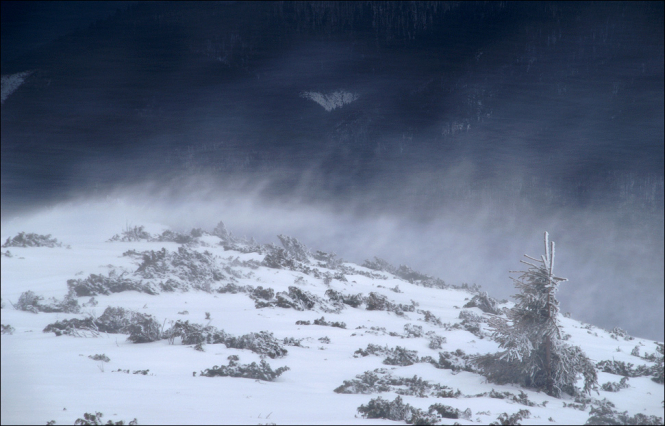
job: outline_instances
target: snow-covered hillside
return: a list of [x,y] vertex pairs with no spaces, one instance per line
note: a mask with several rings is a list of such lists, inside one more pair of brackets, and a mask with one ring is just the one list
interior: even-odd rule
[[472,355],[497,352],[500,345],[491,339],[488,318],[513,306],[511,302],[494,300],[475,288],[457,288],[403,266],[397,268],[371,256],[364,266],[345,262],[333,254],[308,249],[292,237],[280,236],[281,247],[235,237],[222,226],[179,232],[154,224],[112,230],[93,223],[81,223],[78,232],[52,225],[51,236],[30,233],[41,229],[16,229],[16,223],[2,231],[2,375],[2,424],[71,424],[86,414],[104,413],[101,422],[137,420],[139,424],[386,424],[429,421],[444,424],[515,424],[585,424],[591,416],[628,422],[662,421],[664,387],[651,379],[663,361],[655,342],[631,337],[617,329],[609,332],[561,315],[560,320],[567,343],[580,346],[597,367],[600,390],[584,396],[555,398],[532,389],[489,383],[470,361]]

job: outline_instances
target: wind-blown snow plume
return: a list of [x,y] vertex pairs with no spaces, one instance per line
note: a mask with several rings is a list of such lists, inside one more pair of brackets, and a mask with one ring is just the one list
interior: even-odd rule
[[9,75],[5,75],[1,77],[1,94],[0,103],[4,103],[5,100],[23,84],[25,80],[33,71],[25,71],[18,73]]
[[359,95],[341,90],[339,90],[327,95],[316,92],[303,92],[299,95],[304,98],[310,99],[322,106],[325,110],[329,112],[335,109],[351,103],[358,99]]

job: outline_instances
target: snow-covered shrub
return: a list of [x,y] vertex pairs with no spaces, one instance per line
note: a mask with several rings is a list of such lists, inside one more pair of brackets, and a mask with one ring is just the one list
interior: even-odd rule
[[29,312],[38,313],[40,303],[44,297],[36,295],[34,292],[30,291],[23,292],[18,299],[17,303],[12,304],[15,309]]
[[[97,412],[94,414],[88,413],[84,413],[83,418],[79,418],[75,421],[74,425],[123,425],[126,423],[121,420],[116,422],[109,420],[104,424],[102,419],[103,415],[101,412]],[[130,425],[139,425],[136,418],[126,424]]]
[[380,310],[389,311],[393,312],[398,315],[404,315],[405,312],[415,312],[415,305],[411,304],[412,305],[397,304],[392,302],[385,296],[381,294],[375,292],[371,292],[364,300],[367,310]]
[[275,295],[275,291],[271,288],[265,288],[265,289],[261,286],[259,286],[253,290],[250,297],[254,299],[260,299],[264,300],[269,301],[274,298]]
[[267,267],[277,269],[289,269],[293,270],[296,268],[294,259],[290,258],[286,250],[282,248],[273,247],[265,256],[262,264]]
[[487,292],[483,292],[476,295],[467,303],[462,307],[467,308],[477,307],[486,313],[490,313],[496,315],[501,313],[497,300],[489,296]]
[[418,310],[417,312],[420,314],[424,315],[424,316],[422,320],[428,323],[438,326],[443,326],[443,324],[440,318],[436,317],[431,311],[425,310]]
[[8,324],[7,325],[3,324],[1,324],[1,334],[8,334],[12,335],[14,333],[15,329],[15,328]]
[[176,337],[180,337],[182,345],[194,345],[204,343],[223,343],[227,335],[222,331],[218,331],[215,327],[209,326],[205,326],[198,324],[190,323],[189,320],[185,321],[178,320],[167,330],[163,333],[163,337],[169,340],[169,343],[173,344]]
[[134,312],[127,327],[129,334],[128,340],[134,343],[147,343],[159,340],[161,335],[159,322],[151,315]]
[[43,332],[53,332],[58,336],[63,334],[75,336],[80,336],[97,335],[101,332],[112,333],[129,333],[128,328],[133,312],[120,307],[107,307],[103,314],[96,319],[91,316],[81,319],[74,318],[55,322],[46,326]]
[[520,421],[529,418],[531,414],[529,410],[524,409],[520,409],[517,413],[514,413],[510,415],[504,412],[499,415],[496,422],[489,423],[491,425],[521,425]]
[[389,273],[394,274],[397,268],[396,268],[388,262],[375,256],[373,261],[369,260],[365,260],[362,266],[372,270],[388,272]]
[[595,401],[592,405],[586,425],[663,425],[663,418],[652,415],[650,416],[639,413],[631,417],[626,411],[622,412],[614,411],[615,405],[610,401],[604,399],[601,401]]
[[88,358],[89,358],[96,361],[110,362],[110,358],[104,354],[96,354],[93,356],[88,356]]
[[51,247],[49,248],[58,247],[62,247],[62,243],[58,242],[56,238],[51,238],[51,234],[41,235],[34,233],[19,232],[17,236],[8,238],[2,246],[3,248],[12,247]]
[[325,293],[325,295],[339,306],[344,305],[348,305],[352,307],[357,308],[362,305],[364,299],[362,294],[360,293],[353,295],[340,293],[332,289],[328,289]]
[[274,359],[275,358],[284,357],[288,352],[279,341],[274,336],[272,332],[262,331],[256,333],[251,333],[238,337],[227,337],[223,343],[229,348],[244,349],[248,349],[258,354],[267,356]]
[[391,304],[386,296],[380,294],[375,292],[371,292],[365,300],[366,305],[366,309],[371,311],[374,310],[389,310]]
[[380,355],[387,354],[391,350],[386,346],[382,346],[376,345],[372,343],[368,343],[366,349],[361,348],[354,352],[353,355],[354,358],[365,357],[371,355]]
[[283,344],[287,346],[290,346],[307,348],[306,346],[302,345],[302,341],[306,339],[304,338],[298,339],[291,337],[287,337],[283,339]]
[[432,277],[421,273],[414,270],[406,265],[400,265],[400,267],[395,270],[393,274],[411,283],[415,283],[417,281],[426,281]]
[[493,389],[489,392],[484,392],[471,396],[475,398],[487,397],[497,399],[504,399],[524,405],[531,407],[540,406],[545,407],[548,401],[543,402],[543,404],[538,404],[528,399],[528,395],[522,391],[520,391],[519,396],[507,391],[501,392]]
[[618,327],[614,327],[610,332],[610,337],[616,340],[622,339],[627,341],[634,340],[634,337],[630,336],[627,331],[624,330]]
[[639,365],[635,368],[633,364],[615,360],[602,360],[595,365],[600,371],[626,377],[632,377],[649,376],[654,373],[654,368],[646,365]]
[[482,339],[485,337],[485,333],[482,331],[481,324],[487,321],[482,317],[469,310],[463,310],[459,312],[459,317],[463,321],[458,325],[463,329]]
[[334,392],[345,394],[370,394],[383,392],[387,392],[391,390],[390,385],[379,375],[384,375],[388,371],[384,369],[376,369],[373,371],[367,371],[362,374],[356,375],[356,378],[351,380],[344,380],[342,385],[334,389]]
[[184,321],[178,320],[168,329],[164,332],[162,337],[168,339],[169,343],[173,344],[175,338],[180,337],[182,344],[190,345],[194,345],[202,343],[213,344],[225,344],[228,348],[243,349],[248,349],[260,355],[272,358],[284,357],[288,352],[280,341],[276,339],[271,332],[263,331],[256,333],[251,333],[237,337],[227,334],[224,330],[220,330],[212,326],[205,326]]
[[176,279],[194,289],[210,292],[212,284],[226,278],[215,257],[208,250],[201,253],[195,250],[180,246],[176,252],[171,252],[163,248],[158,251],[147,251],[140,253],[142,262],[134,273],[144,279]]
[[337,257],[336,253],[328,253],[320,251],[316,251],[312,256],[319,262],[317,266],[329,269],[335,270],[341,267],[343,260]]
[[323,316],[319,319],[315,319],[313,322],[314,325],[317,325],[335,327],[345,329],[346,329],[346,324],[343,322],[327,322]]
[[132,242],[144,240],[147,241],[151,241],[154,239],[152,235],[145,230],[144,226],[137,226],[131,227],[127,226],[124,231],[120,234],[116,234],[107,241],[110,242]]
[[425,357],[421,358],[420,362],[428,362],[438,369],[449,369],[456,373],[462,371],[477,372],[471,361],[471,357],[462,350],[458,349],[453,352],[444,351],[439,353],[439,359],[436,361],[430,357]]
[[384,359],[383,364],[389,365],[408,366],[418,362],[418,358],[417,351],[411,350],[398,346],[388,352],[388,356]]
[[317,305],[322,307],[326,304],[318,297],[309,292],[300,289],[294,286],[289,286],[289,292],[278,292],[275,297],[275,301],[268,302],[268,306],[275,306],[283,308],[299,310],[300,311],[314,309]]
[[107,277],[101,274],[90,274],[86,279],[71,279],[67,280],[67,284],[69,291],[80,297],[85,296],[108,295],[112,293],[117,293],[127,291],[136,291],[154,295],[158,294],[154,289],[150,283],[145,283],[141,281],[137,281],[126,277],[124,273],[119,275],[112,269]]
[[442,336],[440,336],[431,331],[427,333],[427,335],[430,341],[428,345],[429,348],[434,350],[442,348],[442,344],[446,344],[446,338]]
[[289,257],[299,262],[305,263],[309,263],[309,258],[311,254],[305,245],[303,244],[295,238],[279,234],[281,235],[277,236]]
[[234,294],[241,293],[250,293],[250,297],[252,297],[251,293],[254,289],[250,286],[240,286],[230,283],[222,287],[217,287],[216,292],[221,294],[228,293]]
[[231,359],[230,357],[228,366],[213,366],[212,368],[201,371],[200,376],[213,377],[217,376],[228,377],[237,377],[270,381],[274,380],[290,368],[286,366],[280,367],[273,371],[270,365],[265,360],[261,360],[260,364],[253,362],[250,364],[241,365],[237,364],[236,359]]
[[627,384],[628,377],[623,377],[618,383],[616,382],[607,382],[601,385],[601,389],[604,391],[613,392],[617,392],[622,389],[625,389],[630,387],[631,386]]
[[404,325],[404,337],[409,338],[418,338],[423,337],[423,331],[422,326],[414,325],[413,325],[409,323]]
[[43,297],[37,295],[31,291],[26,291],[20,295],[18,302],[13,305],[15,309],[25,311],[36,313],[41,312],[51,313],[55,312],[74,313],[80,313],[80,307],[76,298],[70,293],[66,295],[64,299],[60,301],[54,298],[50,298],[48,302],[44,303],[43,301]]
[[429,407],[430,412],[435,412],[439,415],[444,418],[454,419],[458,419],[463,416],[462,412],[458,409],[440,403],[436,403]]
[[180,244],[190,244],[196,242],[197,238],[203,235],[201,231],[197,229],[193,229],[189,234],[180,233],[169,230],[165,230],[158,237],[157,235],[156,241],[163,242],[174,242]]
[[112,333],[127,333],[131,318],[133,312],[121,307],[114,307],[108,306],[101,316],[94,321],[98,329],[103,332]]
[[665,380],[664,375],[664,343],[657,343],[657,347],[656,349],[660,356],[655,356],[656,365],[652,368],[653,374],[652,380],[657,383],[664,384]]
[[385,400],[380,397],[375,398],[369,401],[367,405],[361,405],[357,410],[364,418],[373,419],[386,419],[396,421],[406,421],[407,424],[413,424],[426,425],[435,424],[440,420],[437,416],[431,413],[427,413],[419,409],[413,407],[409,404],[404,404],[400,396],[397,396],[394,401]]
[[507,319],[499,316],[492,316],[489,321],[493,331],[492,336],[504,350],[494,354],[489,354],[475,358],[476,364],[488,379],[496,383],[518,383],[523,386],[544,389],[549,395],[557,397],[563,392],[573,395],[579,393],[576,385],[577,379],[580,374],[585,378],[583,392],[587,393],[597,388],[597,374],[593,364],[579,347],[565,344],[558,319],[559,305],[555,295],[559,283],[567,280],[553,275],[553,267],[555,251],[553,242],[549,243],[547,231],[544,233],[545,253],[540,260],[527,256],[529,262],[521,261],[530,267],[513,280],[520,293],[515,296],[517,302],[514,307],[507,312]]
[[369,394],[385,392],[394,392],[400,395],[416,396],[421,398],[434,397],[456,397],[462,394],[460,391],[454,392],[451,388],[437,384],[431,384],[427,381],[417,376],[410,378],[392,376],[386,368],[380,368],[373,371],[367,371],[351,380],[345,380],[343,384],[333,391],[337,393],[348,394]]

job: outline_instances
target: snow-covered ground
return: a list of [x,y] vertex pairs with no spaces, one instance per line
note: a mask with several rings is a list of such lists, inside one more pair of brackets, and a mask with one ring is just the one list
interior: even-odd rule
[[[616,392],[600,391],[577,403],[571,395],[558,399],[530,389],[489,383],[478,373],[449,369],[423,358],[439,359],[439,352],[478,354],[498,351],[499,345],[490,339],[485,321],[489,314],[476,307],[464,307],[476,294],[471,288],[428,288],[422,284],[441,281],[416,279],[408,281],[388,272],[339,261],[314,250],[304,254],[286,238],[285,250],[235,238],[211,224],[207,232],[170,235],[158,224],[142,223],[151,240],[108,241],[123,228],[63,216],[39,223],[16,220],[2,225],[2,242],[23,232],[53,235],[63,246],[2,248],[2,324],[14,327],[13,333],[2,334],[2,424],[43,424],[53,419],[58,424],[72,424],[85,413],[103,412],[102,422],[137,419],[139,424],[393,424],[392,420],[363,418],[357,408],[379,396],[391,402],[399,395],[403,402],[427,412],[434,403],[458,409],[459,418],[440,418],[439,424],[486,424],[497,420],[500,414],[529,410],[521,424],[585,424],[593,407],[606,398],[617,412],[663,417],[664,388],[649,376],[629,377],[626,388]],[[199,351],[179,338],[132,344],[126,334],[78,332],[78,336],[41,331],[54,322],[73,318],[100,317],[109,305],[154,316],[164,332],[179,320],[211,327],[237,337],[266,330],[288,354],[272,358],[253,349],[238,349],[224,343],[204,343]],[[655,364],[642,356],[656,353],[656,342],[614,334],[563,316],[559,319],[570,344],[579,345],[594,363],[611,359],[649,367]],[[83,283],[92,274],[126,278],[151,288],[158,294],[130,291],[76,297],[81,313],[31,312],[12,308],[28,289],[43,298],[44,306],[52,296],[61,301],[68,293],[68,281]],[[286,365],[290,368],[272,381],[234,377],[203,377],[202,371],[235,362],[228,359],[235,354],[238,366],[266,360],[273,370]],[[370,370],[380,378],[421,378],[429,382],[414,393],[407,381],[394,380],[386,392],[339,393],[334,390]],[[396,346],[418,352],[412,365],[393,365],[384,362]],[[363,295],[359,306],[334,301],[331,294]],[[164,247],[162,269],[151,267],[145,256],[158,254]],[[621,381],[622,376],[600,371],[599,384]],[[371,310],[366,298],[373,293],[387,304]],[[164,271],[182,288],[169,292],[159,286],[169,280]],[[263,299],[254,292],[260,286],[274,291]],[[370,352],[370,343],[385,351],[365,356],[357,350]],[[453,391],[451,397],[436,397],[434,389]],[[272,253],[277,267],[266,266],[265,257]],[[103,353],[109,362],[90,359]],[[474,315],[481,317],[474,335]],[[323,316],[327,325],[313,324]],[[296,296],[304,293],[312,305]],[[170,240],[189,239],[184,245]],[[331,324],[344,322],[345,328]]]

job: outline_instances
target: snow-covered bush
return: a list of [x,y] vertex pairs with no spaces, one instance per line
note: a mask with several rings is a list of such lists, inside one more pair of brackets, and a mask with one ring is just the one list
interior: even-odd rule
[[418,313],[423,315],[424,316],[422,320],[428,323],[438,326],[443,326],[443,324],[440,318],[436,317],[431,311],[427,310],[417,310]]
[[427,381],[417,376],[410,378],[392,376],[386,368],[380,368],[373,371],[367,371],[362,374],[357,375],[355,379],[349,380],[345,380],[343,384],[333,391],[337,393],[348,394],[369,394],[385,392],[394,392],[400,395],[416,396],[422,398],[432,397],[451,398],[457,397],[461,395],[459,389],[455,392],[449,387],[438,384],[431,384]]
[[15,330],[15,328],[8,324],[7,325],[3,324],[1,324],[1,334],[8,334],[12,335]]
[[384,359],[383,364],[389,365],[406,366],[412,365],[418,362],[418,358],[417,351],[408,349],[398,346],[388,352],[388,356]]
[[223,330],[219,331],[214,327],[191,323],[188,321],[177,320],[169,329],[164,332],[162,337],[168,339],[169,343],[173,344],[176,337],[180,337],[182,345],[193,345],[205,343],[213,344],[218,343],[224,343],[227,336]]
[[382,271],[394,274],[397,268],[396,268],[391,264],[385,260],[374,256],[374,260],[365,260],[362,266],[366,268],[378,271]]
[[489,313],[497,315],[501,313],[497,300],[489,296],[487,292],[483,292],[474,296],[468,303],[462,307],[467,308],[477,307],[486,313]]
[[414,325],[413,325],[409,323],[404,325],[404,337],[409,338],[418,338],[423,337],[423,330],[422,326]]
[[650,416],[639,413],[631,417],[626,411],[620,413],[614,409],[616,405],[604,398],[602,401],[596,401],[592,405],[586,425],[663,425],[663,418],[652,415]]
[[366,309],[370,311],[375,310],[389,310],[391,304],[386,296],[380,294],[375,292],[371,292],[365,300],[366,305]]
[[110,362],[110,358],[104,354],[96,354],[93,356],[91,355],[87,357],[89,358],[96,361]]
[[127,327],[129,334],[128,340],[134,343],[147,343],[159,340],[161,335],[159,322],[151,315],[134,312]]
[[434,350],[443,348],[442,347],[442,345],[446,343],[446,338],[442,336],[440,336],[431,331],[427,333],[427,335],[430,341],[428,345],[429,348]]
[[312,256],[319,262],[317,266],[329,269],[335,270],[341,267],[343,260],[337,257],[336,253],[328,253],[320,251],[316,251]]
[[155,238],[151,234],[146,231],[145,230],[144,226],[137,226],[131,227],[127,226],[125,230],[120,234],[116,234],[107,241],[110,242],[132,242],[144,240],[147,241],[151,241]]
[[495,422],[490,423],[490,425],[521,425],[520,421],[529,418],[531,414],[529,410],[524,409],[520,409],[517,413],[512,413],[514,414],[509,415],[505,412],[500,414]]
[[259,286],[253,290],[250,297],[257,299],[261,299],[264,300],[269,301],[274,298],[275,294],[275,291],[271,288],[265,288],[265,289],[261,286]]
[[461,349],[458,349],[453,352],[444,351],[439,353],[439,357],[438,361],[428,356],[421,358],[420,362],[426,362],[430,363],[435,367],[439,369],[449,369],[456,373],[462,371],[476,372],[472,362],[472,357],[468,355]]
[[327,289],[325,294],[331,301],[336,302],[337,306],[348,305],[355,308],[360,307],[364,301],[363,295],[360,293],[353,295],[340,293],[332,289]]
[[255,299],[255,305],[257,308],[272,307],[279,307],[289,309],[294,309],[300,311],[311,310],[317,307],[329,312],[334,311],[328,307],[326,302],[311,293],[294,286],[289,286],[288,292],[280,292],[276,293],[275,298],[265,302]]
[[313,322],[314,325],[317,325],[335,327],[345,329],[346,329],[346,323],[342,322],[327,322],[323,316],[319,319],[315,319]]
[[228,337],[224,340],[224,344],[229,348],[244,349],[248,349],[258,354],[267,356],[273,359],[283,357],[288,353],[287,349],[283,347],[282,343],[274,337],[273,332],[261,331],[257,333],[253,332],[239,337]]
[[604,391],[613,392],[617,392],[622,389],[625,389],[630,387],[631,386],[627,384],[628,377],[623,377],[618,383],[616,382],[607,382],[601,385],[601,389]]
[[67,280],[67,284],[69,291],[80,297],[85,296],[107,295],[127,291],[136,291],[154,295],[158,294],[151,284],[127,278],[124,273],[119,275],[113,270],[106,276],[99,274],[90,274],[86,279],[71,279]]
[[481,324],[487,322],[487,320],[471,311],[467,310],[463,310],[459,312],[459,317],[463,321],[459,324],[455,324],[456,328],[460,328],[465,330],[473,334],[481,339],[483,339],[486,335],[481,328]]
[[654,373],[654,368],[646,365],[639,365],[635,368],[633,364],[615,360],[602,360],[596,364],[597,369],[600,371],[626,377],[632,377],[649,376]]
[[367,405],[361,405],[357,410],[364,418],[373,419],[384,419],[396,421],[404,421],[408,424],[430,425],[438,422],[439,418],[431,412],[427,413],[419,409],[413,407],[409,404],[404,404],[400,396],[397,396],[394,401],[385,400],[380,397],[375,398],[369,401]]
[[288,352],[280,341],[276,339],[271,332],[263,331],[256,333],[251,333],[237,337],[227,334],[224,330],[220,330],[212,326],[205,326],[184,321],[178,320],[168,329],[163,333],[162,337],[168,339],[170,344],[174,343],[175,338],[180,337],[182,344],[193,345],[205,343],[210,344],[225,344],[228,348],[243,349],[247,349],[260,355],[272,358],[284,357]]
[[122,255],[133,256],[140,254],[142,260],[134,274],[144,279],[171,279],[178,280],[185,285],[194,289],[211,292],[211,285],[226,278],[221,267],[217,264],[217,258],[207,251],[201,253],[195,250],[184,247],[179,247],[176,253],[163,248],[158,251],[146,251],[141,253],[127,252]]
[[624,330],[618,327],[614,327],[610,332],[610,337],[616,340],[622,339],[627,341],[634,340],[634,337],[630,336],[627,331]]
[[17,236],[8,238],[2,246],[3,248],[12,247],[49,247],[51,248],[64,246],[57,239],[51,238],[51,234],[41,235],[34,233],[19,232]]
[[71,292],[66,295],[64,299],[61,301],[51,297],[47,303],[43,302],[43,297],[37,295],[31,291],[26,291],[20,295],[18,302],[13,305],[15,309],[25,311],[36,313],[41,312],[51,313],[55,312],[72,313],[80,313],[80,307],[77,299],[73,296]]
[[195,240],[202,235],[201,231],[197,229],[193,229],[189,234],[179,233],[174,231],[168,230],[163,231],[160,235],[156,237],[156,241],[163,242],[174,242],[180,244],[191,244],[197,241]]
[[439,403],[437,403],[430,406],[429,409],[430,412],[435,412],[443,418],[456,419],[463,417],[470,418],[471,413],[469,408],[465,411],[467,412],[463,412],[458,409]]
[[15,309],[29,312],[38,313],[40,303],[44,297],[36,295],[34,292],[30,291],[23,292],[18,299],[17,303],[12,304]]
[[277,236],[289,257],[299,262],[305,263],[309,263],[309,258],[311,255],[307,247],[295,238],[279,234],[281,235]]
[[[116,422],[109,420],[104,424],[102,419],[103,415],[101,412],[97,412],[94,414],[88,413],[84,413],[83,418],[79,418],[75,421],[74,425],[123,425],[126,423],[121,420]],[[130,425],[139,425],[136,418],[126,424]]]
[[237,377],[270,381],[274,380],[290,368],[286,366],[280,367],[273,371],[270,365],[265,360],[261,360],[260,364],[253,362],[250,364],[240,365],[236,362],[238,357],[229,357],[229,366],[213,366],[212,368],[201,371],[200,376],[213,377],[217,376],[228,377]]
[[559,283],[567,280],[553,275],[553,269],[555,250],[554,243],[548,241],[548,233],[544,232],[545,253],[540,260],[527,256],[529,262],[521,261],[530,267],[525,271],[521,271],[519,278],[513,280],[520,293],[515,296],[517,304],[507,312],[507,319],[497,316],[490,317],[490,325],[493,330],[492,336],[499,344],[503,351],[478,357],[474,359],[484,375],[491,381],[498,383],[518,383],[524,386],[545,390],[549,395],[557,397],[563,392],[573,395],[579,393],[576,387],[577,377],[581,374],[584,378],[584,393],[597,389],[597,376],[595,367],[579,347],[565,344],[558,318],[559,304],[554,295]]
[[294,270],[296,266],[295,264],[295,260],[290,257],[285,249],[276,247],[272,247],[268,253],[265,256],[262,264],[267,267],[277,269],[287,269]]

